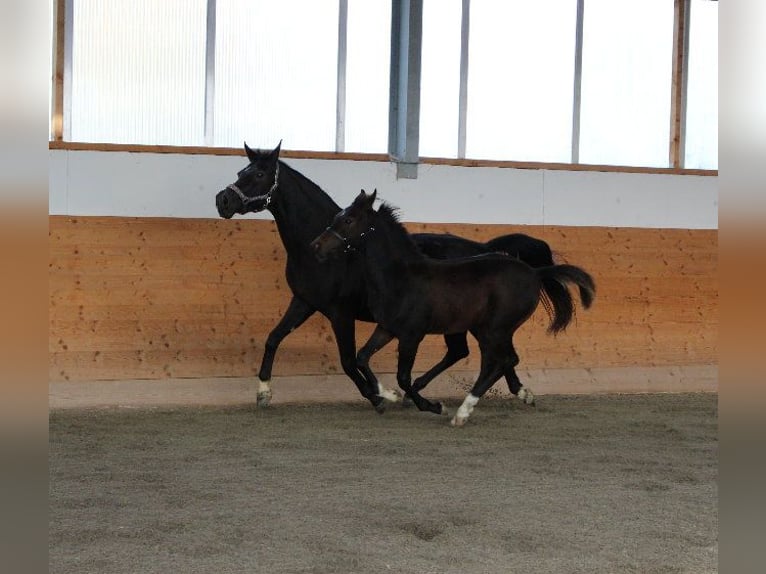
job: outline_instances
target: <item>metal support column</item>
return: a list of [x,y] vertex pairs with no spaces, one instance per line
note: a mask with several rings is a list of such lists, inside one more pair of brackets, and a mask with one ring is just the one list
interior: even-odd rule
[[392,0],[392,35],[389,124],[389,154],[397,164],[397,178],[416,179],[419,156],[419,125],[422,28],[423,0]]

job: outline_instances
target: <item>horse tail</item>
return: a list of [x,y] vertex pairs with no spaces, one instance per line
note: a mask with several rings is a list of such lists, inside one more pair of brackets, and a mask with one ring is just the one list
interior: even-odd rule
[[568,288],[571,283],[579,288],[581,302],[584,308],[589,308],[594,300],[596,288],[594,281],[590,275],[582,269],[573,265],[563,264],[535,269],[542,282],[541,300],[550,318],[548,332],[555,334],[566,329],[574,317],[575,311],[573,299]]
[[517,258],[523,261],[532,267],[544,267],[554,265],[553,255],[550,247],[547,242],[521,233],[514,233],[497,237],[484,244],[489,252],[500,252]]

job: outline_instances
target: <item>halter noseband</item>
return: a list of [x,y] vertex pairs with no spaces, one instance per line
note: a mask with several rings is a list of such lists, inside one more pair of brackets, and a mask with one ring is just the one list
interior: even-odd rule
[[[352,244],[350,239],[339,234],[332,226],[328,226],[325,231],[331,234],[341,241],[344,247],[344,253],[352,252],[357,250],[355,246]],[[361,233],[358,238],[360,240],[364,238],[367,234],[371,233],[376,229],[372,226],[366,231]]]
[[231,190],[239,197],[242,202],[244,207],[253,202],[265,199],[265,209],[270,205],[273,192],[277,189],[278,185],[279,169],[279,162],[277,162],[276,166],[274,182],[267,193],[262,195],[249,197],[244,194],[236,184],[231,184],[226,187]]

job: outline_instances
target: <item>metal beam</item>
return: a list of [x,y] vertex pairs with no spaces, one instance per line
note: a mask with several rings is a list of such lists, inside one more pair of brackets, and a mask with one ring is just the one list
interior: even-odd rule
[[459,90],[458,143],[458,158],[462,159],[466,157],[467,115],[468,81],[469,61],[469,43],[470,21],[470,0],[462,0],[461,39],[461,48],[460,67]]
[[417,179],[417,169],[419,158],[419,124],[423,0],[392,0],[391,68],[390,75],[389,133],[389,154],[397,164],[397,178]]
[[208,0],[207,5],[206,38],[205,67],[205,93],[204,126],[204,142],[206,146],[215,146],[214,120],[215,100],[215,55],[216,33],[216,0]]
[[581,111],[582,64],[583,46],[584,10],[584,0],[578,0],[577,4],[576,25],[575,48],[574,79],[572,127],[571,160],[572,164],[579,164],[580,129]]
[[346,79],[347,57],[347,40],[348,0],[339,0],[338,39],[337,75],[336,98],[336,141],[335,152],[345,152],[345,127],[346,105]]

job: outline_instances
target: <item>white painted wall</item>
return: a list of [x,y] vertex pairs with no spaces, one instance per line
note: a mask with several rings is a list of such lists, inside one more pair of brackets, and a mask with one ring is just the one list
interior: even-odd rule
[[[286,159],[287,163],[317,183],[342,206],[348,205],[363,187],[368,192],[377,187],[380,198],[401,208],[403,220],[436,223],[499,223],[533,225],[605,226],[659,228],[718,229],[718,177],[706,176],[445,166],[420,164],[417,180],[397,180],[395,164],[385,162],[330,160]],[[236,179],[236,172],[246,165],[245,157],[141,153],[49,150],[49,213],[53,215],[79,215],[218,218],[214,203],[215,194]],[[271,218],[268,213],[248,217]]]

